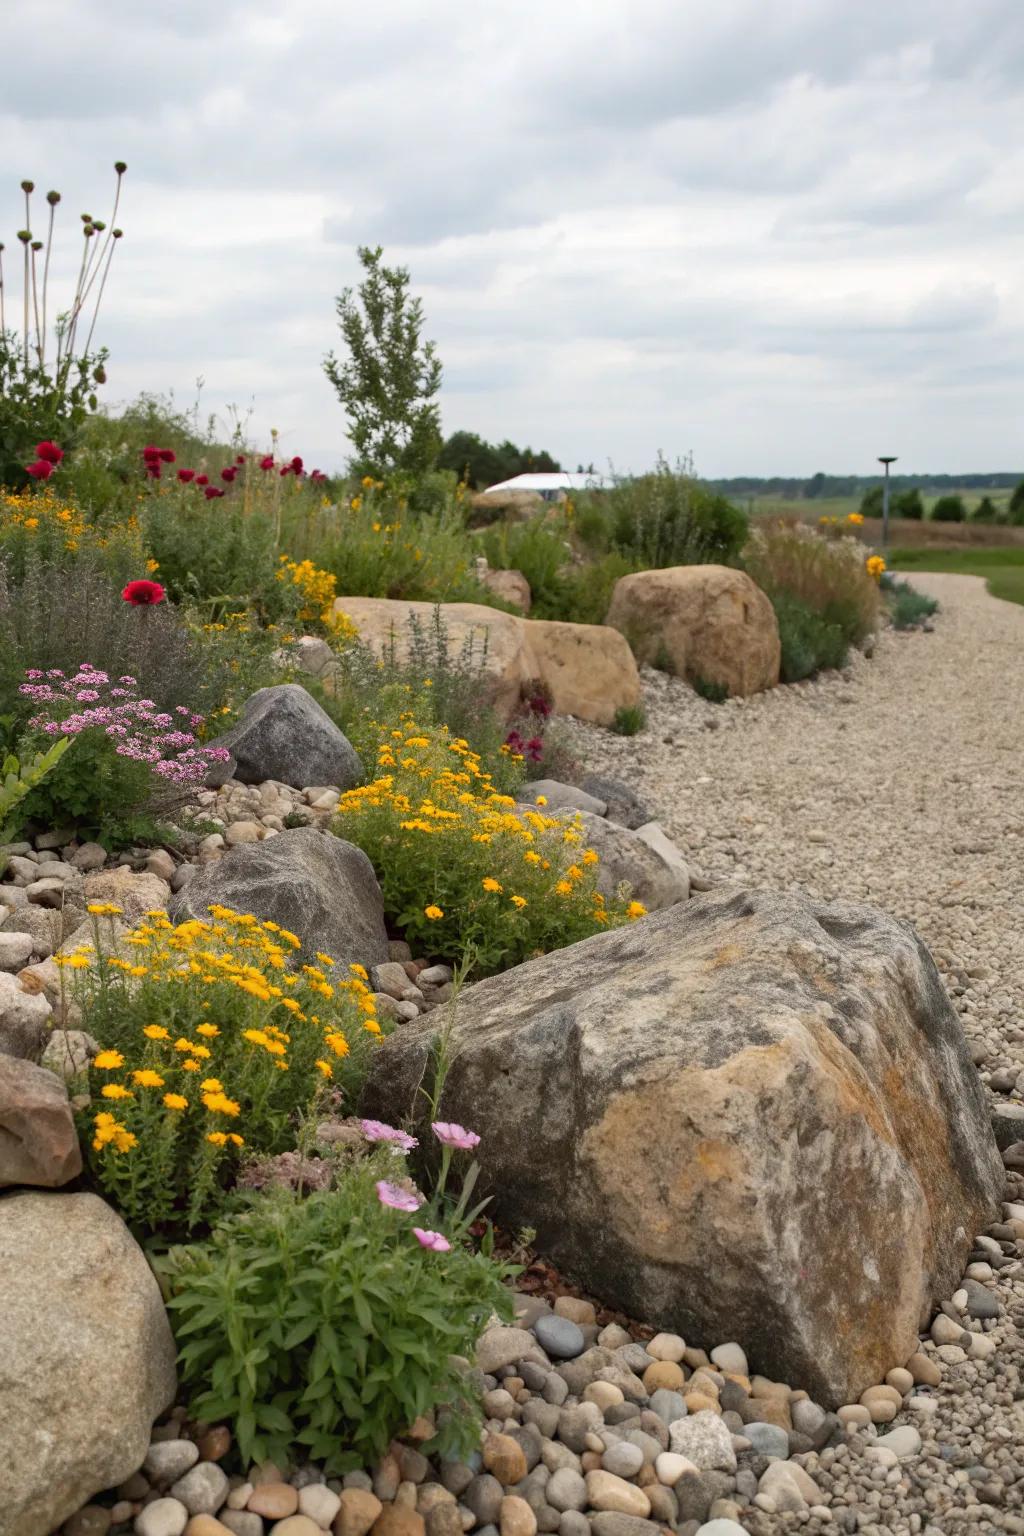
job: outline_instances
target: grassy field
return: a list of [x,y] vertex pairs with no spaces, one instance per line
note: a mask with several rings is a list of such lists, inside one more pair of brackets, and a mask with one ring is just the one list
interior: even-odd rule
[[886,557],[891,570],[904,572],[925,571],[948,572],[984,577],[991,595],[1024,605],[1024,546],[1000,548],[980,548],[960,550],[942,550],[900,547],[893,548]]
[[[742,506],[752,515],[794,516],[813,521],[822,516],[843,517],[860,509],[861,496],[854,496],[799,500],[763,496],[735,498],[737,504]],[[1008,488],[983,491],[961,489],[954,493],[960,495],[969,514],[987,494],[1000,513],[1007,508],[1013,490]],[[924,491],[922,497],[927,515],[940,494]],[[955,494],[950,491],[941,494]]]

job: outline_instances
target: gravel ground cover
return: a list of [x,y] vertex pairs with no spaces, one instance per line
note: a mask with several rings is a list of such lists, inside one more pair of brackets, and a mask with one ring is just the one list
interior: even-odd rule
[[[961,1017],[1004,1145],[1023,1138],[1013,1119],[1024,1102],[1024,804],[1021,797],[1024,750],[1024,609],[992,598],[977,577],[915,574],[914,584],[942,603],[931,632],[881,633],[870,660],[858,653],[843,673],[718,706],[705,702],[681,681],[645,672],[647,731],[630,739],[574,724],[572,734],[590,768],[622,778],[646,799],[699,873],[708,879],[874,903],[913,923],[930,947]],[[979,1237],[967,1279],[984,1286],[997,1302],[997,1316],[975,1323],[995,1347],[982,1358],[959,1358],[951,1327],[963,1321],[964,1292],[949,1300],[931,1332],[930,1351],[944,1350],[941,1385],[896,1420],[921,1434],[921,1448],[893,1461],[870,1445],[870,1428],[814,1457],[812,1475],[829,1500],[831,1529],[896,1532],[1024,1531],[1024,1265],[999,1246],[1014,1231],[1003,1223]],[[809,1511],[761,1511],[744,1509],[742,1522],[755,1533],[819,1524]],[[1010,1153],[1004,1219],[1018,1220],[1024,1196],[1024,1176]]]

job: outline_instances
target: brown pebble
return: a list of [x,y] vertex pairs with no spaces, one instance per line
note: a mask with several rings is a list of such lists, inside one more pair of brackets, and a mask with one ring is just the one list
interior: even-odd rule
[[118,1486],[117,1492],[122,1499],[133,1501],[137,1501],[145,1497],[150,1489],[149,1480],[140,1472],[136,1472]]
[[500,1434],[491,1434],[485,1438],[482,1450],[483,1465],[505,1488],[517,1483],[527,1476],[527,1465],[524,1451],[517,1441],[506,1435]]
[[660,1389],[678,1391],[684,1386],[684,1374],[679,1365],[668,1360],[657,1360],[645,1369],[642,1380],[649,1395]]
[[513,1495],[502,1498],[499,1515],[499,1527],[501,1536],[537,1536],[537,1521],[535,1513],[525,1499]]
[[368,1491],[356,1488],[345,1489],[339,1494],[340,1506],[333,1523],[333,1536],[365,1536],[381,1513],[383,1507],[380,1500]]
[[197,1441],[201,1459],[207,1461],[220,1461],[230,1449],[232,1444],[232,1434],[226,1425],[217,1425],[207,1430]]
[[63,1526],[63,1536],[105,1536],[112,1522],[110,1512],[107,1508],[96,1505],[86,1505],[70,1516]]
[[940,1368],[934,1360],[921,1352],[914,1352],[906,1362],[906,1368],[912,1376],[915,1383],[924,1385],[937,1386],[941,1384],[942,1377]]
[[579,1298],[568,1296],[560,1296],[555,1300],[553,1308],[555,1315],[565,1318],[581,1326],[593,1326],[596,1322],[596,1311],[592,1304]]
[[[311,1517],[298,1513],[277,1522],[271,1529],[271,1536],[322,1536],[321,1529]],[[214,1536],[214,1532],[209,1535]]]
[[441,1503],[455,1503],[455,1496],[440,1483],[430,1482],[421,1485],[417,1491],[415,1506],[418,1512],[425,1517],[434,1507]]
[[423,1519],[415,1510],[395,1504],[385,1504],[372,1529],[374,1536],[425,1536],[425,1524]]
[[699,1392],[686,1392],[684,1399],[687,1405],[688,1414],[692,1415],[703,1410],[709,1410],[721,1416],[721,1408],[717,1397]]
[[789,1432],[792,1428],[791,1414],[788,1401],[778,1396],[750,1400],[756,1403],[757,1419],[761,1422],[772,1424]]
[[462,1516],[455,1500],[449,1503],[435,1505],[426,1516],[426,1528],[427,1536],[463,1536]]
[[407,1481],[417,1484],[423,1482],[429,1471],[429,1464],[426,1458],[418,1451],[411,1447],[399,1444],[395,1444],[392,1448],[393,1452],[397,1459],[402,1481]]
[[[407,1432],[406,1438],[419,1442],[431,1439],[435,1433],[435,1425],[433,1419],[427,1416],[420,1415]],[[509,1390],[508,1382],[505,1389]]]
[[115,1526],[126,1523],[133,1518],[136,1509],[130,1500],[120,1500],[110,1507],[111,1524]]
[[281,1520],[295,1513],[298,1507],[298,1491],[288,1483],[278,1482],[257,1483],[246,1505],[248,1511],[273,1520]]
[[581,1466],[584,1473],[595,1470],[601,1469],[602,1463],[602,1457],[600,1453],[586,1449],[581,1456]]
[[219,1520],[210,1514],[201,1513],[191,1517],[185,1528],[184,1536],[232,1536],[230,1529]]

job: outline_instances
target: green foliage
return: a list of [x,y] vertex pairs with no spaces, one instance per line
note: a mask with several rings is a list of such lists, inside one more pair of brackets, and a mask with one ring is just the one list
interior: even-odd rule
[[616,711],[610,728],[617,734],[624,736],[633,736],[641,732],[646,727],[646,714],[643,705],[619,706]]
[[661,457],[652,473],[619,483],[612,491],[593,494],[582,501],[577,524],[578,534],[594,554],[615,551],[632,559],[636,570],[705,563],[735,564],[749,531],[747,515],[679,465],[674,469]]
[[845,665],[848,652],[848,642],[840,625],[830,620],[796,597],[779,591],[772,599],[778,623],[781,647],[780,677],[784,683],[800,682],[824,669],[839,668]]
[[492,445],[473,432],[459,431],[449,436],[442,447],[438,461],[439,466],[455,472],[463,482],[473,489],[484,489],[524,473],[535,472],[558,472],[562,466],[544,450],[535,453],[528,447],[521,449],[508,440]]
[[969,521],[973,523],[994,524],[1004,521],[1004,515],[987,494],[972,508],[969,514]]
[[331,352],[323,366],[348,417],[348,433],[354,449],[353,473],[383,478],[399,471],[417,477],[434,468],[441,445],[439,408],[436,399],[441,380],[441,365],[432,342],[423,340],[422,300],[410,296],[408,269],[384,267],[381,248],[358,247],[358,255],[365,275],[357,290],[346,288],[336,302],[338,321],[347,355],[340,360]]
[[419,516],[388,488],[375,484],[366,487],[345,506],[320,507],[303,541],[286,535],[290,554],[315,552],[317,562],[335,576],[339,595],[369,596],[432,602],[485,601],[486,593],[473,575],[473,551],[467,538],[462,506],[453,498],[431,516]]
[[950,494],[938,498],[932,507],[929,515],[932,521],[947,522],[961,522],[965,520],[966,514],[965,505],[962,497],[958,494]]
[[183,798],[157,786],[149,765],[117,754],[115,741],[97,726],[75,736],[75,749],[42,784],[35,788],[24,803],[24,816],[45,827],[76,827],[84,834],[112,849],[131,843],[138,813],[151,809],[169,809]]
[[[209,1422],[230,1421],[244,1464],[274,1458],[285,1465],[298,1447],[331,1475],[374,1463],[418,1415],[437,1414],[442,1424],[437,1446],[447,1455],[467,1454],[479,1435],[479,1411],[456,1357],[472,1357],[476,1340],[492,1314],[512,1320],[512,1296],[503,1283],[509,1271],[493,1259],[489,1237],[475,1252],[467,1236],[467,1212],[449,1215],[427,1206],[412,1216],[386,1207],[378,1198],[374,1183],[403,1175],[394,1156],[380,1150],[340,1173],[335,1188],[301,1198],[284,1191],[269,1192],[219,1224],[206,1244],[172,1251],[161,1264],[192,1414]],[[410,1230],[413,1224],[446,1233],[452,1249],[441,1253],[422,1248]]]
[[860,513],[867,518],[878,518],[882,517],[884,493],[882,485],[872,485],[864,493],[860,502]]
[[915,590],[908,581],[890,579],[883,582],[887,608],[894,627],[901,630],[917,627],[938,610],[939,602]]
[[478,537],[489,564],[493,569],[513,569],[521,571],[529,583],[532,599],[531,616],[541,618],[562,618],[564,614],[564,594],[563,571],[572,556],[565,516],[535,516],[524,522],[501,522],[481,531]]
[[198,495],[194,486],[181,486],[147,496],[142,504],[141,521],[146,551],[158,562],[158,577],[174,601],[196,601],[205,605],[211,618],[240,605],[251,605],[271,619],[283,616],[287,590],[275,580],[277,565],[277,532],[273,518],[261,510],[248,512],[241,498],[232,496],[211,503]]
[[692,682],[694,690],[697,694],[708,702],[718,704],[725,702],[730,697],[727,685],[709,680],[702,677],[695,677]]
[[27,817],[24,802],[61,760],[71,744],[70,739],[66,737],[54,742],[46,751],[36,751],[28,761],[22,762],[10,752],[0,760],[0,843],[13,841]]
[[[811,675],[802,669],[815,657],[829,658],[840,654],[839,640],[829,632],[835,628],[845,645],[857,644],[877,626],[879,595],[877,583],[866,569],[865,548],[855,537],[824,537],[804,524],[763,520],[755,526],[744,552],[744,565],[751,578],[765,592],[792,633],[793,678]],[[822,625],[809,625],[804,609],[821,619]],[[793,598],[800,607],[791,609],[783,600]],[[819,664],[830,666],[842,664],[826,658]]]
[[55,441],[67,454],[74,449],[89,413],[96,408],[96,376],[102,373],[106,352],[87,357],[71,358],[58,369],[41,365],[32,353],[27,358],[14,333],[0,331],[0,484],[17,489],[33,484],[25,468],[35,458],[34,445],[43,440]]
[[899,492],[893,497],[891,509],[894,517],[909,520],[921,520],[924,516],[924,505],[920,491],[916,486]]
[[1012,526],[1024,526],[1024,480],[1021,480],[1014,489],[1010,498],[1008,510],[1008,520]]

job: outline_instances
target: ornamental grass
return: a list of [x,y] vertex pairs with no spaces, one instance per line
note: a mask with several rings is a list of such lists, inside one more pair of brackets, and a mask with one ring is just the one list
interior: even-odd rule
[[379,727],[374,781],[341,795],[334,832],[364,849],[379,875],[386,914],[418,952],[433,954],[488,974],[643,915],[644,908],[625,894],[607,900],[597,889],[599,855],[586,846],[579,819],[547,816],[542,798],[530,808],[499,792],[464,738],[453,737],[445,727],[422,728],[407,714],[396,728]]
[[840,629],[848,644],[858,644],[877,627],[880,603],[877,581],[865,566],[865,546],[854,536],[824,537],[800,522],[780,520],[759,523],[752,532],[743,553],[743,567],[774,603],[780,596],[799,603]]
[[270,922],[212,905],[210,921],[191,920],[175,926],[164,911],[154,910],[133,930],[123,934],[114,921],[123,914],[115,904],[90,905],[95,940],[57,960],[82,1012],[82,1025],[102,1046],[89,1068],[89,1101],[77,1114],[88,1174],[134,1228],[146,1236],[175,1236],[210,1221],[222,1206],[242,1156],[280,1153],[294,1145],[298,1122],[333,1088],[333,1103],[350,1103],[381,1030],[362,966],[340,971],[330,955],[316,954],[316,965],[298,964],[299,937]]

